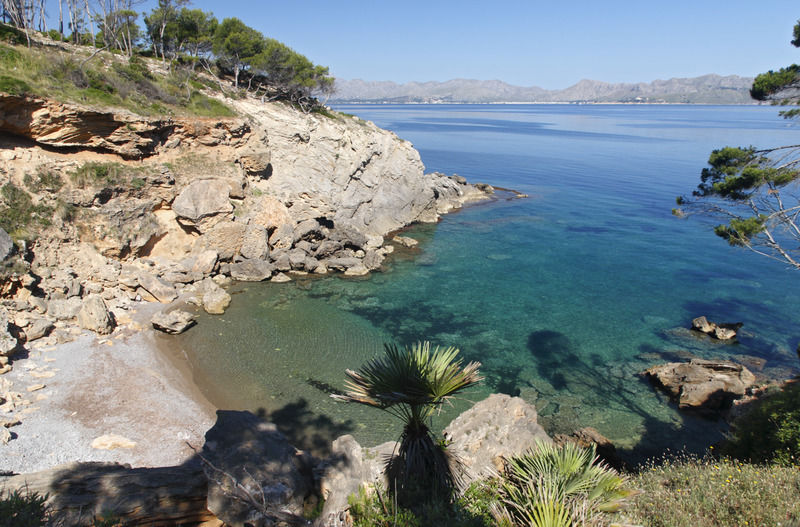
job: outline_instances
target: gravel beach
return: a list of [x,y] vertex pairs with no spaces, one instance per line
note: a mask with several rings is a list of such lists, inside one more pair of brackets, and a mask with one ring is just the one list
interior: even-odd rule
[[192,447],[202,447],[205,433],[215,422],[215,408],[205,400],[181,367],[181,357],[169,357],[169,336],[156,335],[148,321],[153,312],[165,306],[157,304],[142,304],[132,318],[106,338],[85,331],[74,341],[55,346],[32,342],[20,356],[15,357],[12,371],[0,377],[8,391],[20,393],[13,410],[0,413],[1,420],[19,419],[20,423],[9,428],[13,438],[6,444],[0,443],[0,472],[22,473],[42,470],[73,461],[106,461],[124,463],[137,467],[169,466],[179,464],[193,454]]

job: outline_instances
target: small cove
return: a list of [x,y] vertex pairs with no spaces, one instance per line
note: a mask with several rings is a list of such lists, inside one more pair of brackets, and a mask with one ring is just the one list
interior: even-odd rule
[[[591,425],[638,458],[668,447],[700,450],[720,437],[722,425],[680,414],[636,374],[656,363],[689,355],[765,362],[762,374],[779,377],[796,373],[800,297],[794,272],[753,254],[727,247],[702,219],[678,220],[669,214],[676,195],[692,191],[711,149],[730,144],[763,146],[796,143],[797,130],[767,107],[511,105],[453,106],[352,106],[337,108],[370,120],[415,143],[427,168],[525,192],[530,198],[498,201],[465,208],[434,225],[415,225],[403,234],[421,241],[417,250],[398,249],[384,272],[357,279],[334,277],[298,279],[288,284],[237,284],[232,304],[223,316],[201,315],[199,325],[179,338],[196,382],[217,407],[263,411],[304,448],[321,449],[336,436],[349,432],[366,445],[395,438],[400,428],[380,411],[334,402],[327,395],[343,386],[345,368],[355,368],[382,351],[382,342],[409,344],[419,340],[460,347],[465,359],[482,361],[486,383],[445,409],[436,422],[441,425],[493,391],[519,395],[537,406],[541,421],[551,434]],[[701,313],[716,321],[743,321],[745,332],[737,345],[696,340],[680,329]]]

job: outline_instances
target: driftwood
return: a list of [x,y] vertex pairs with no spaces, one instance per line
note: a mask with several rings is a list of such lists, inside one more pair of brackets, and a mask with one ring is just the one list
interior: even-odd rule
[[199,463],[191,462],[181,466],[157,468],[132,468],[128,466],[110,463],[72,463],[44,471],[13,476],[0,477],[0,493],[4,494],[15,490],[49,496],[47,503],[56,521],[63,525],[90,525],[94,517],[109,514],[123,521],[125,525],[162,527],[180,525],[219,526],[223,524],[206,508],[207,479]]

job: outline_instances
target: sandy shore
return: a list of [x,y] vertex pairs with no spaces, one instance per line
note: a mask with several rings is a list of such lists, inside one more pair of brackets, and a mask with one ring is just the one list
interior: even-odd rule
[[[205,432],[215,423],[215,409],[200,393],[181,369],[181,356],[169,357],[169,336],[156,335],[148,321],[153,312],[166,306],[146,303],[141,305],[130,321],[105,338],[86,331],[75,341],[55,346],[32,342],[27,352],[15,358],[12,371],[0,377],[0,383],[11,381],[10,391],[20,393],[22,398],[11,412],[0,412],[0,419],[18,418],[22,423],[10,428],[12,439],[7,445],[0,444],[0,472],[24,473],[46,469],[71,461],[112,461],[138,466],[166,466],[179,464],[194,453],[189,445],[199,448],[203,445]],[[102,436],[117,436],[102,448],[95,441]]]

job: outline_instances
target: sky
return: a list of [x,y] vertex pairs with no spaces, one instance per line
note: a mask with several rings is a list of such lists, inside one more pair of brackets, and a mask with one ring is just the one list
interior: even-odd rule
[[[412,0],[401,1],[363,0],[312,0],[275,2],[194,0],[189,6],[213,12],[218,18],[237,17],[267,36],[283,42],[316,63],[328,66],[335,78],[377,81],[443,81],[456,78],[505,81],[513,85],[563,89],[585,78],[609,82],[647,82],[675,77],[693,77],[710,73],[751,76],[800,61],[800,50],[790,45],[793,26],[800,17],[800,3],[796,0],[672,0],[668,1],[500,0],[490,1]],[[136,7],[140,11],[150,11],[156,0],[148,0]]]

